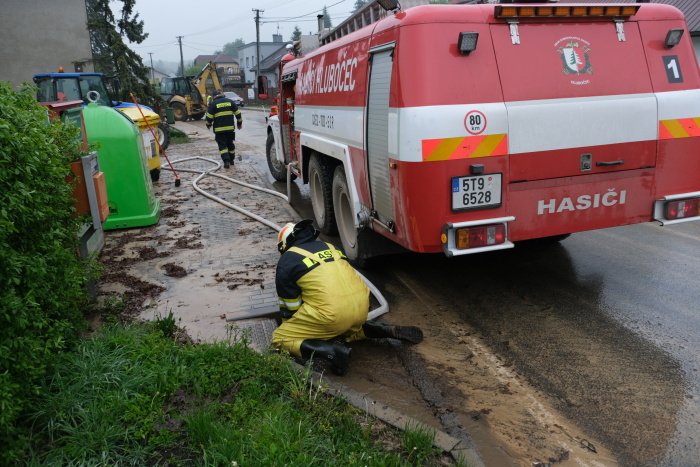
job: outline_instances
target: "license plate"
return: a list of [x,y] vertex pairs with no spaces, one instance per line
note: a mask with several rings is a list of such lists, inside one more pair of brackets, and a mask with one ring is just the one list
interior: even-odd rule
[[500,206],[501,204],[501,184],[502,174],[490,174],[452,178],[452,210],[462,210]]

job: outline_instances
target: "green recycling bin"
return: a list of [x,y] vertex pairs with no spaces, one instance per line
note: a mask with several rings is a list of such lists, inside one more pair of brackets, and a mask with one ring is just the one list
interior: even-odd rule
[[166,120],[168,124],[174,124],[175,122],[175,116],[174,111],[172,108],[168,107],[166,109]]
[[154,194],[151,179],[147,165],[147,157],[142,144],[138,126],[124,114],[112,108],[91,103],[82,110],[88,142],[96,147],[100,169],[104,174],[110,213],[103,225],[104,230],[109,230],[148,226],[158,223],[160,212],[160,203]]

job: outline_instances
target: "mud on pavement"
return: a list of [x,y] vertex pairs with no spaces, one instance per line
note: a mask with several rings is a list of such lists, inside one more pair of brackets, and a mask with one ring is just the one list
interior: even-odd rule
[[[276,249],[276,232],[195,192],[191,183],[197,174],[180,172],[181,186],[175,187],[173,174],[163,169],[160,181],[154,184],[154,191],[161,204],[161,218],[157,225],[145,228],[108,232],[101,259],[106,271],[99,284],[101,299],[111,296],[124,297],[126,318],[147,320],[171,314],[195,341],[226,340],[235,326],[229,319],[240,311],[277,303],[274,285],[274,269],[279,255]],[[232,203],[237,204],[277,223],[294,220],[296,215],[283,201],[215,177],[207,177],[199,183],[200,187]],[[210,136],[194,132],[192,142],[172,146],[166,151],[171,161],[187,157],[200,156],[219,161],[216,145]],[[236,164],[230,169],[220,169],[219,173],[253,184],[261,183],[250,162],[250,153],[244,143],[238,143]],[[182,168],[201,170],[211,169],[213,164],[197,160],[175,164],[175,169]]]
[[[386,277],[365,271],[390,301],[390,313],[383,319],[398,324],[415,324],[423,328],[427,338],[419,345],[409,347],[392,340],[353,342],[353,360],[349,373],[340,382],[365,396],[367,404],[385,404],[478,449],[486,465],[617,465],[615,458],[598,439],[592,438],[558,412],[544,393],[530,387],[509,361],[496,357],[476,330],[467,325],[443,297],[419,293],[421,287],[405,275]],[[100,297],[124,296],[126,318],[148,320],[171,314],[194,341],[223,340],[240,331],[257,333],[252,341],[263,351],[275,326],[273,320],[233,321],[243,311],[277,304],[273,274],[278,256],[275,231],[196,193],[190,183],[197,175],[181,172],[182,185],[175,188],[173,175],[164,170],[154,190],[161,203],[161,220],[156,226],[107,233],[102,259],[106,272],[99,285]],[[285,201],[209,176],[200,182],[201,188],[279,224],[300,219]],[[235,166],[218,172],[260,186],[266,178],[257,169],[263,156],[258,148],[238,140]],[[203,129],[201,134],[191,132],[194,142],[171,146],[167,154],[173,160],[197,155],[219,161],[215,143]],[[201,160],[175,165],[200,170],[209,169],[212,165]]]

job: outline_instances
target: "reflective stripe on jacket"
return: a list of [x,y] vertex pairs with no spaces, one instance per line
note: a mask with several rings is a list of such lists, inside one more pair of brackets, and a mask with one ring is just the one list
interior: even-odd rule
[[235,131],[236,127],[236,121],[242,122],[242,116],[241,112],[233,101],[221,95],[211,100],[205,115],[207,123],[213,123],[214,132]]
[[293,246],[286,251],[278,264],[276,279],[280,308],[288,311],[287,316],[290,316],[302,306],[310,306],[321,313],[332,315],[358,309],[367,311],[369,307],[369,290],[364,282],[347,261],[343,253],[332,246],[317,240],[304,244],[309,250]]

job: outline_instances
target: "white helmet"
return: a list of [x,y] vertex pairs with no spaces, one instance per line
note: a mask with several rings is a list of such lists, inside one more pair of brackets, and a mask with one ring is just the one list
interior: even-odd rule
[[309,230],[314,239],[317,238],[320,232],[313,227],[313,221],[309,219],[305,219],[295,224],[293,223],[287,223],[281,228],[278,234],[278,251],[283,254],[290,246],[290,244],[296,235],[303,231]]
[[294,229],[295,225],[294,223],[286,223],[280,230],[278,233],[278,239],[277,237],[278,242],[277,246],[280,253],[284,253],[287,249],[287,239],[292,233]]

